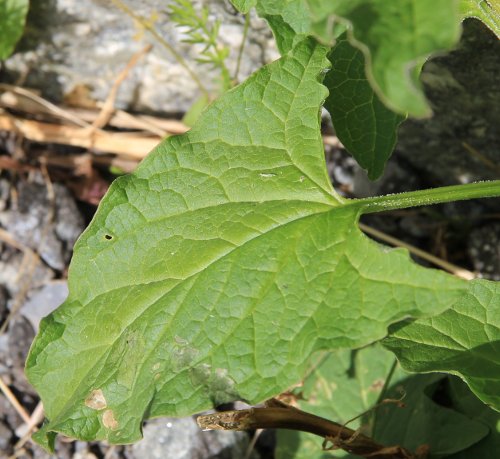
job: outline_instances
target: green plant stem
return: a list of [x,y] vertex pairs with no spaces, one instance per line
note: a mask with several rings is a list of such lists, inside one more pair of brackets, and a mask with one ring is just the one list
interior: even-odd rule
[[500,197],[500,179],[493,181],[488,181],[423,190],[360,199],[352,200],[352,203],[362,208],[362,213],[372,213],[390,210],[403,209],[411,207],[443,203],[476,198]]
[[111,0],[115,5],[140,24],[154,36],[168,52],[170,52],[177,61],[188,73],[205,97],[210,100],[210,94],[199,78],[191,69],[183,57],[158,33],[149,21],[137,15],[120,0]]
[[377,413],[377,409],[379,405],[383,403],[390,385],[392,378],[397,367],[398,363],[397,359],[394,359],[390,369],[376,403],[375,402],[374,408],[371,414],[371,418],[370,422],[371,430],[372,435],[376,426]]
[[236,67],[235,72],[233,77],[233,81],[237,84],[238,77],[243,53],[246,42],[249,27],[250,19],[250,13],[245,14],[245,20],[243,34],[242,41],[240,45],[238,54]]

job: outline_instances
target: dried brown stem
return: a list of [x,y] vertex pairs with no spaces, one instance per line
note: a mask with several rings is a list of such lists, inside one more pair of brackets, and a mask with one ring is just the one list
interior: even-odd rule
[[[71,122],[80,127],[89,127],[91,125],[73,114],[35,94],[31,91],[20,87],[5,84],[1,83],[0,86],[0,90],[7,91],[10,93],[26,98],[35,103],[35,106],[31,105],[35,110],[36,105],[44,108],[46,113],[51,113],[61,118]],[[9,98],[7,95],[7,101]],[[11,96],[10,100],[12,100]]]
[[348,452],[365,458],[384,459],[418,459],[415,455],[400,446],[393,446],[387,447],[376,442],[371,438],[337,423],[279,403],[278,406],[270,406],[262,408],[252,408],[244,410],[228,411],[199,416],[196,421],[203,430],[252,430],[266,428],[278,428],[308,432],[324,438],[323,448],[326,448],[328,442],[333,445],[327,449],[342,449]]
[[437,257],[414,246],[391,236],[367,225],[360,223],[359,226],[362,231],[376,238],[394,246],[407,248],[406,249],[411,253],[453,274],[458,277],[468,280],[471,280],[477,277],[474,273]]
[[0,390],[5,396],[15,410],[25,423],[30,423],[30,417],[23,406],[19,402],[16,397],[7,385],[0,376]]
[[138,63],[139,59],[151,51],[153,45],[148,45],[134,54],[121,72],[119,73],[114,82],[97,118],[93,121],[92,126],[95,129],[100,129],[107,125],[113,114],[114,110],[114,106],[119,88],[128,75],[132,68]]
[[100,131],[91,136],[88,129],[71,126],[67,126],[22,119],[10,116],[0,115],[0,130],[4,130],[16,132],[25,138],[32,141],[46,143],[56,143],[94,149],[105,152],[110,152],[141,160],[158,144],[161,139],[157,137],[148,137],[131,133],[120,133]]

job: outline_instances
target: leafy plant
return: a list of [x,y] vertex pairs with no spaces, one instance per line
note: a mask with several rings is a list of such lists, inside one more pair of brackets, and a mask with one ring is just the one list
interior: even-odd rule
[[[430,112],[416,79],[421,64],[431,53],[454,46],[459,36],[461,12],[457,1],[307,0],[234,0],[234,5],[246,12],[254,5],[272,28],[283,57],[261,69],[210,105],[187,134],[164,140],[131,175],[117,178],[102,202],[92,222],[76,244],[69,277],[69,298],[58,310],[43,320],[27,361],[27,375],[42,397],[48,420],[35,439],[51,449],[57,432],[86,440],[105,439],[111,443],[129,443],[139,439],[144,418],[189,415],[235,399],[256,403],[276,395],[301,380],[315,351],[331,351],[331,366],[344,361],[352,351],[379,341],[399,357],[405,369],[421,372],[442,372],[461,375],[480,399],[499,411],[498,386],[500,379],[499,345],[500,327],[498,283],[483,281],[465,281],[448,274],[414,265],[404,250],[384,247],[367,238],[356,225],[362,214],[463,199],[500,196],[500,180],[361,199],[345,199],[332,188],[326,171],[318,113],[323,103],[331,111],[335,126],[352,140],[352,152],[373,178],[380,174],[394,144],[396,128],[406,114],[421,116]],[[464,449],[487,437],[493,423],[470,422],[460,418],[472,434],[459,444]],[[411,403],[432,403],[415,395],[443,378],[429,375],[411,384]],[[391,384],[385,363],[382,390],[378,388],[353,411],[370,407]],[[338,374],[326,372],[325,381],[347,377],[344,363]],[[390,354],[378,345],[373,348],[384,362]],[[436,451],[450,455],[459,451],[446,445]],[[363,350],[353,356],[357,362],[371,350]],[[397,49],[390,45],[395,34],[400,38]],[[383,435],[371,421],[371,433]],[[323,365],[313,374],[320,378]]]
[[229,71],[226,65],[226,60],[229,54],[229,49],[219,44],[219,35],[220,21],[216,20],[211,22],[209,19],[209,11],[207,7],[202,7],[199,14],[189,0],[175,0],[169,9],[170,17],[177,25],[186,29],[187,38],[182,41],[195,45],[201,45],[200,57],[196,59],[198,63],[210,65],[220,70],[221,78],[222,91],[226,91],[232,87],[232,82]]
[[16,44],[22,35],[29,4],[29,0],[0,0],[0,61],[5,59],[10,56],[13,51]]

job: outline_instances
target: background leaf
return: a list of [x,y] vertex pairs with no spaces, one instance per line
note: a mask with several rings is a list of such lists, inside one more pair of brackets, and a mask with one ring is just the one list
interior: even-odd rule
[[486,1],[488,0],[460,0],[460,8],[463,19],[464,18],[472,17],[480,20],[485,24],[500,38],[500,4],[494,0]]
[[464,382],[455,377],[448,377],[449,387],[448,392],[450,397],[450,401],[454,409],[474,420],[482,423],[489,428],[489,432],[487,436],[467,449],[453,455],[449,459],[467,459],[471,458],[478,459],[489,459],[500,450],[500,413],[494,411],[481,402],[469,389]]
[[421,66],[429,56],[434,53],[452,48],[458,41],[461,29],[460,24],[461,18],[457,0],[401,0],[397,2],[382,0],[294,0],[288,1],[266,0],[257,0],[257,11],[264,17],[280,17],[269,22],[273,28],[273,21],[284,22],[297,34],[312,35],[331,46],[347,26],[350,43],[362,51],[366,60],[366,77],[382,102],[393,111],[418,117],[427,116],[431,113],[418,80]]
[[460,19],[457,0],[444,0],[437,2],[430,0],[401,0],[397,2],[388,2],[384,0],[307,0],[313,19],[312,29],[318,37],[324,40],[330,40],[334,34],[330,25],[338,20],[347,22],[349,26],[349,36],[352,44],[363,51],[367,63],[366,74],[371,84],[385,105],[397,112],[418,117],[430,115],[430,111],[418,80],[421,66],[431,54],[453,47],[458,41],[460,34]]
[[[54,431],[85,440],[106,438],[111,444],[139,440],[144,417],[187,415],[237,398],[255,403],[282,391],[302,377],[308,355],[319,349],[345,347],[359,347],[385,337],[388,325],[407,317],[421,317],[445,311],[462,296],[468,284],[449,275],[413,265],[405,251],[387,249],[366,238],[356,226],[360,211],[356,201],[345,201],[332,190],[326,170],[320,128],[319,109],[327,91],[318,81],[328,65],[325,48],[310,40],[299,43],[290,54],[264,68],[209,106],[189,133],[167,139],[149,155],[134,174],[117,179],[102,202],[93,221],[77,243],[69,275],[70,294],[65,304],[43,321],[27,361],[27,375],[41,396],[49,422],[38,435],[39,440]],[[95,406],[96,393],[103,402]]]
[[487,425],[440,403],[442,387],[448,380],[441,375],[417,375],[398,382],[388,393],[388,397],[400,397],[401,389],[406,394],[404,399],[405,407],[401,408],[388,404],[379,408],[374,431],[374,438],[383,444],[391,445],[400,444],[411,451],[415,451],[422,445],[428,445],[431,458],[441,457],[462,451],[479,442],[489,434],[490,430]]
[[24,29],[25,21],[29,5],[29,0],[0,0],[0,60],[3,60],[10,56],[13,51],[16,44],[21,37]]
[[445,372],[461,376],[478,397],[493,408],[500,411],[500,306],[499,308],[500,283],[483,280],[470,281],[468,293],[450,310],[430,319],[424,319],[408,324],[400,324],[393,327],[389,337],[384,340],[384,345],[395,353],[405,369],[416,372],[430,372],[434,371]]
[[329,90],[329,95],[325,102],[325,107],[330,113],[336,134],[348,151],[356,160],[361,167],[367,170],[370,179],[375,180],[382,174],[386,162],[392,153],[397,139],[396,131],[399,125],[405,117],[395,113],[383,104],[373,90],[365,75],[365,60],[361,51],[353,47],[344,33],[337,41],[328,56],[332,64],[332,68],[325,77],[324,83]]
[[[316,356],[316,363],[305,379],[302,386],[296,389],[301,397],[297,402],[300,409],[340,423],[345,423],[365,412],[375,405],[380,395],[395,359],[389,351],[384,350],[382,346],[376,344],[357,351],[341,350],[326,353]],[[278,441],[276,459],[319,459],[335,457],[354,457],[343,451],[327,452],[321,450],[322,438],[303,432],[279,430],[277,434]],[[348,427],[354,429],[362,428],[363,433],[370,435],[372,418],[371,413],[365,417],[357,419],[349,423]],[[392,379],[393,383],[407,376],[404,372],[398,369]]]
[[[448,379],[440,375],[426,375],[410,376],[397,366],[390,380],[389,388],[382,394],[383,399],[391,398],[397,400],[403,398],[404,406],[400,407],[392,403],[381,404],[377,409],[370,411],[380,400],[382,391],[395,361],[394,356],[377,344],[355,351],[342,350],[328,353],[305,379],[303,387],[295,389],[305,400],[298,399],[299,408],[337,422],[344,423],[365,413],[362,417],[348,424],[349,428],[358,429],[386,446],[401,445],[414,452],[422,444],[430,445],[431,457],[457,453],[484,441],[483,448],[491,453],[495,450],[489,442],[490,428],[487,422],[467,406],[456,408],[454,402],[447,407],[438,402],[448,397]],[[308,433],[280,430],[278,434],[277,459],[323,459],[335,457],[357,458],[343,451],[327,452],[321,450],[322,439]],[[452,396],[464,397],[463,405],[474,402],[470,398],[477,400],[468,389],[458,386],[460,391]]]

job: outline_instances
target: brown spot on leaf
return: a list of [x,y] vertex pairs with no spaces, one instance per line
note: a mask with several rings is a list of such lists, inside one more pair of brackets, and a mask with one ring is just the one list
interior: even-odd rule
[[114,430],[118,429],[119,425],[117,421],[114,416],[114,414],[112,410],[106,410],[103,414],[102,420],[104,427]]
[[377,392],[381,390],[383,388],[384,384],[384,380],[380,379],[377,379],[371,384],[368,390],[372,392]]
[[101,410],[107,407],[107,403],[103,393],[101,389],[94,389],[90,394],[85,400],[85,405],[90,408],[96,410]]

